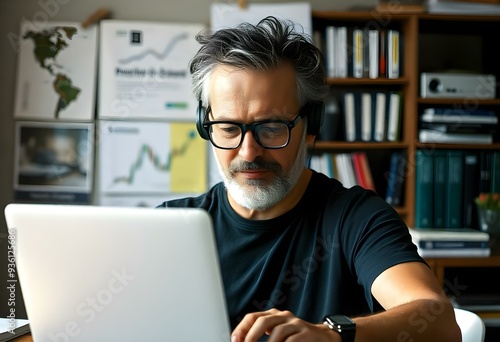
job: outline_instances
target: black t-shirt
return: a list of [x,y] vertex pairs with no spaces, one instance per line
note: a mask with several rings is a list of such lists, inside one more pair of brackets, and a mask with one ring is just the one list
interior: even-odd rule
[[408,261],[424,261],[419,256],[406,227],[395,210],[373,192],[357,186],[347,190],[336,180],[314,172],[305,194],[298,204],[285,214],[271,220],[251,220],[240,217],[230,206],[224,185],[220,182],[202,196],[168,201],[159,207],[200,207],[206,209],[213,218],[214,227],[227,303],[231,324],[233,329],[246,313],[265,310],[273,307],[283,310],[289,310],[301,319],[318,324],[326,314],[343,314],[351,316],[378,311],[382,308],[371,295],[371,284],[377,276],[391,266]]

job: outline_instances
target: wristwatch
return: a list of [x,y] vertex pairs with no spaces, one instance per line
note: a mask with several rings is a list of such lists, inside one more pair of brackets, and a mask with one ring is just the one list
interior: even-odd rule
[[356,330],[356,326],[355,322],[348,317],[343,315],[328,315],[324,317],[323,324],[327,325],[331,329],[335,331],[340,334],[342,338],[342,342],[354,342],[354,339]]

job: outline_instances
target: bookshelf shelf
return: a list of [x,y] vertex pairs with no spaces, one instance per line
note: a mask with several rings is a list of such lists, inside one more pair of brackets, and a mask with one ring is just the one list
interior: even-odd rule
[[[479,268],[477,267],[495,269],[494,271],[500,267],[500,256],[494,248],[491,256],[487,257],[456,257],[442,258],[426,258],[426,261],[429,265],[435,274],[439,282],[445,287],[445,272],[447,268]],[[496,316],[500,317],[500,312],[496,312]]]
[[495,22],[500,20],[500,16],[496,15],[450,15],[432,14],[424,13],[419,15],[420,20],[431,20],[445,22],[450,21],[479,22],[477,21],[484,22]]
[[401,77],[396,79],[378,78],[374,79],[366,78],[353,78],[350,77],[346,78],[328,78],[327,80],[328,84],[333,85],[380,85],[405,85],[409,83],[409,79],[406,77]]
[[390,13],[390,14],[378,12],[374,10],[372,11],[313,11],[312,14],[314,19],[321,19],[330,21],[330,20],[334,19],[337,21],[357,21],[369,23],[375,22],[379,22],[393,20],[407,20],[410,16],[409,14],[397,13]]
[[408,210],[406,208],[402,207],[395,207],[395,209],[399,214],[400,215],[404,217],[408,215]]
[[496,312],[492,311],[494,312],[475,312],[483,319],[500,319],[500,312]]
[[478,99],[467,98],[463,99],[437,99],[419,98],[418,101],[419,104],[434,105],[454,105],[461,104],[467,107],[473,107],[482,105],[483,106],[500,106],[500,99],[492,99],[488,100]]
[[407,144],[400,142],[356,142],[334,141],[317,141],[315,147],[316,149],[323,150],[362,150],[385,149],[402,149],[409,148]]
[[423,143],[415,142],[415,146],[420,149],[432,150],[432,149],[463,150],[500,150],[500,143],[486,144],[449,144],[427,143]]

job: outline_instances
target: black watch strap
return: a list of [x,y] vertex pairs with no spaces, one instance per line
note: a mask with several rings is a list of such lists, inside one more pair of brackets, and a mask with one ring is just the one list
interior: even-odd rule
[[323,323],[331,329],[336,332],[340,334],[342,338],[342,342],[354,342],[356,329],[356,324],[349,317],[342,315],[327,315],[324,319]]

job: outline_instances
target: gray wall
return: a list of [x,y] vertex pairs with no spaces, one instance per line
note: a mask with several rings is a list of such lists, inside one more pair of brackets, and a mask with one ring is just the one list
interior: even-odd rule
[[[0,130],[0,317],[6,317],[8,313],[8,294],[6,290],[7,282],[7,232],[3,216],[3,209],[8,203],[13,201],[13,192],[14,124],[13,116],[14,96],[17,57],[15,45],[8,38],[18,34],[18,30],[21,19],[25,19],[36,22],[48,19],[54,21],[82,21],[100,7],[110,8],[113,19],[134,20],[146,20],[209,24],[210,4],[214,1],[204,0],[142,0],[138,1],[126,0],[0,0]],[[309,2],[314,10],[344,10],[354,5],[350,0],[313,0]],[[374,6],[378,0],[356,0],[355,5],[368,6]],[[25,315],[18,293],[16,314]],[[270,2],[249,0],[249,3]],[[235,1],[225,0],[221,3],[230,3]],[[288,2],[276,0],[272,2]]]

